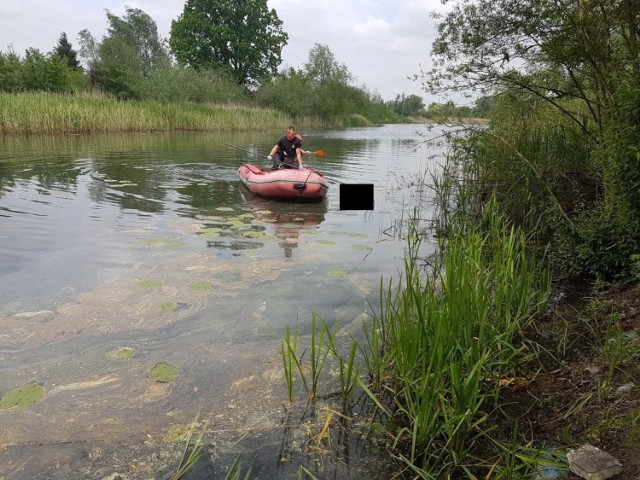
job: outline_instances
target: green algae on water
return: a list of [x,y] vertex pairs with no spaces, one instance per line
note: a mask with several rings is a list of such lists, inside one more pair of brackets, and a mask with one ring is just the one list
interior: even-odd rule
[[263,232],[257,231],[249,231],[241,233],[243,236],[249,238],[258,238],[266,236],[267,235]]
[[177,302],[165,302],[160,306],[160,310],[167,312],[173,311],[177,310],[179,306]]
[[230,227],[233,230],[249,230],[251,227],[251,225],[239,221],[237,222],[231,222]]
[[176,367],[166,362],[160,362],[155,365],[148,371],[147,376],[152,379],[159,383],[168,383],[174,381],[177,377],[179,372]]
[[131,347],[121,347],[114,350],[109,353],[109,357],[116,360],[127,360],[132,358],[135,354],[135,349]]
[[327,272],[327,276],[334,278],[343,278],[347,276],[347,272],[346,271],[338,270],[333,270],[335,271],[331,271]]
[[138,283],[139,286],[143,288],[154,288],[158,287],[162,284],[159,280],[155,279],[143,279],[145,280],[140,280]]
[[336,243],[334,241],[328,240],[318,240],[317,243],[323,245],[335,245]]
[[17,387],[6,394],[0,399],[0,410],[7,409],[15,407],[20,408],[24,408],[32,405],[42,398],[45,393],[45,388],[41,385],[34,383],[30,383]]
[[273,268],[266,266],[262,266],[254,268],[253,272],[259,274],[265,274],[269,273],[273,271]]
[[206,281],[195,281],[189,284],[190,288],[194,290],[205,291],[212,290],[213,286],[210,282]]
[[223,230],[221,228],[213,227],[209,228],[202,229],[199,233],[199,234],[207,238],[214,238],[220,236],[220,232]]
[[368,246],[364,245],[352,245],[349,247],[353,250],[371,250],[372,248]]
[[163,248],[170,249],[174,249],[183,248],[186,244],[178,237],[158,237],[152,238],[141,239],[142,243],[147,246],[157,246]]

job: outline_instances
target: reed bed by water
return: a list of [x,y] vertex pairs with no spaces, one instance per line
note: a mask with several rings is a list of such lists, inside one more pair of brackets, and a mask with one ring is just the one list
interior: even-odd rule
[[[392,440],[394,454],[419,478],[432,479],[465,474],[474,479],[474,472],[491,469],[496,479],[507,471],[526,470],[536,463],[536,451],[524,452],[516,443],[501,445],[489,437],[489,417],[497,405],[501,386],[516,364],[521,349],[519,335],[522,328],[547,302],[551,278],[527,252],[524,234],[503,221],[494,202],[490,203],[481,218],[472,220],[463,207],[447,214],[446,241],[429,269],[424,268],[419,257],[421,238],[416,221],[410,222],[403,276],[395,285],[390,281],[385,288],[381,282],[381,302],[378,314],[364,324],[364,341],[359,345],[354,340],[346,356],[341,354],[335,343],[337,330],[331,331],[324,324],[319,327],[314,319],[311,330],[309,367],[303,368],[302,357],[296,356],[290,334],[283,344],[283,360],[287,374],[289,398],[293,398],[292,362],[284,352],[293,355],[310,401],[317,396],[317,376],[324,366],[327,351],[336,360],[339,386],[344,404],[350,402],[356,384],[388,420],[386,433]],[[495,446],[483,448],[495,457],[491,463],[478,454],[478,445],[484,442]],[[464,192],[457,192],[457,199],[465,198]],[[368,375],[359,377],[359,367]]]
[[222,131],[227,130],[254,130],[280,128],[291,120],[283,113],[274,110],[238,105],[168,104],[146,101],[118,101],[108,96],[97,94],[68,95],[45,93],[0,93],[0,134],[29,134],[34,133],[65,134],[120,132],[144,132],[178,130]]
[[377,391],[378,401],[391,397],[396,419],[403,425],[394,435],[398,443],[407,443],[398,456],[425,478],[436,478],[473,463],[472,454],[483,433],[483,426],[492,407],[488,402],[497,399],[501,380],[514,365],[520,348],[516,338],[523,325],[545,304],[549,289],[549,278],[528,255],[524,235],[519,231],[504,225],[493,203],[479,223],[468,223],[462,215],[453,215],[447,228],[447,243],[428,275],[424,275],[418,265],[420,238],[414,226],[411,232],[403,280],[395,289],[390,285],[383,297],[380,314],[370,327],[384,333],[384,354],[388,380]]

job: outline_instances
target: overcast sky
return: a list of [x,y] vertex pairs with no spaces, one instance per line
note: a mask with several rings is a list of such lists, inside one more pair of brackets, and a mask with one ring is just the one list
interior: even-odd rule
[[[317,43],[327,45],[340,63],[344,63],[356,78],[356,84],[378,93],[387,101],[402,93],[420,95],[427,103],[447,100],[432,96],[423,90],[421,83],[407,79],[430,67],[430,48],[436,32],[435,22],[430,13],[443,8],[439,0],[268,0],[269,8],[275,8],[290,39],[282,54],[283,62],[281,66],[300,68],[307,60],[310,49]],[[64,0],[53,4],[48,0],[0,0],[0,50],[6,51],[10,45],[22,57],[26,48],[35,47],[46,53],[54,48],[60,33],[64,31],[75,49],[79,48],[77,33],[86,27],[98,40],[105,34],[107,25],[105,9],[118,16],[125,16],[125,5],[143,10],[155,20],[161,37],[168,38],[171,22],[182,13],[185,0]]]

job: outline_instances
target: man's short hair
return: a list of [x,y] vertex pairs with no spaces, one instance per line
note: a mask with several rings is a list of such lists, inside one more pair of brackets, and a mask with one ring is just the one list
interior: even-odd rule
[[289,132],[290,131],[296,132],[296,127],[292,125],[291,124],[288,128]]

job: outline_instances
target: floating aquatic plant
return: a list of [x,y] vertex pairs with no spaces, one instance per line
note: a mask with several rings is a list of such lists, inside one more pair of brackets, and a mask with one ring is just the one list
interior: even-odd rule
[[190,288],[194,290],[205,291],[212,290],[213,286],[210,282],[206,281],[195,281],[190,284]]
[[347,276],[347,272],[346,271],[338,270],[333,270],[335,271],[331,271],[327,272],[327,276],[334,278],[343,278]]
[[243,236],[249,238],[258,238],[266,236],[267,235],[263,232],[257,231],[249,231],[241,233]]
[[175,249],[184,247],[185,243],[178,237],[157,237],[155,238],[148,238],[139,240],[145,245],[150,246],[156,246],[169,249]]
[[214,238],[220,236],[220,232],[223,230],[220,228],[205,228],[199,232],[199,234],[205,237],[210,238]]
[[6,394],[0,399],[0,410],[16,407],[21,408],[27,407],[34,404],[44,396],[45,392],[45,388],[41,385],[34,383],[30,383],[17,387]]
[[274,270],[270,267],[263,266],[261,267],[257,267],[252,271],[255,273],[260,274],[264,274],[269,273]]
[[175,311],[177,310],[179,306],[177,302],[165,302],[160,306],[160,310],[168,312],[171,311]]
[[330,240],[318,240],[317,243],[323,245],[335,245],[336,243],[334,241]]
[[114,359],[119,360],[127,360],[131,358],[135,355],[135,349],[131,347],[121,347],[109,353],[109,356]]
[[232,222],[229,227],[233,230],[248,230],[252,227],[248,224],[239,221],[235,222]]
[[154,288],[158,287],[162,284],[159,280],[155,279],[146,279],[139,281],[138,284],[140,287],[147,288]]
[[174,381],[177,377],[179,372],[176,367],[166,362],[159,362],[151,368],[148,372],[147,376],[157,382],[162,383],[168,383]]
[[353,250],[371,250],[372,248],[368,246],[364,245],[352,245],[349,247]]

